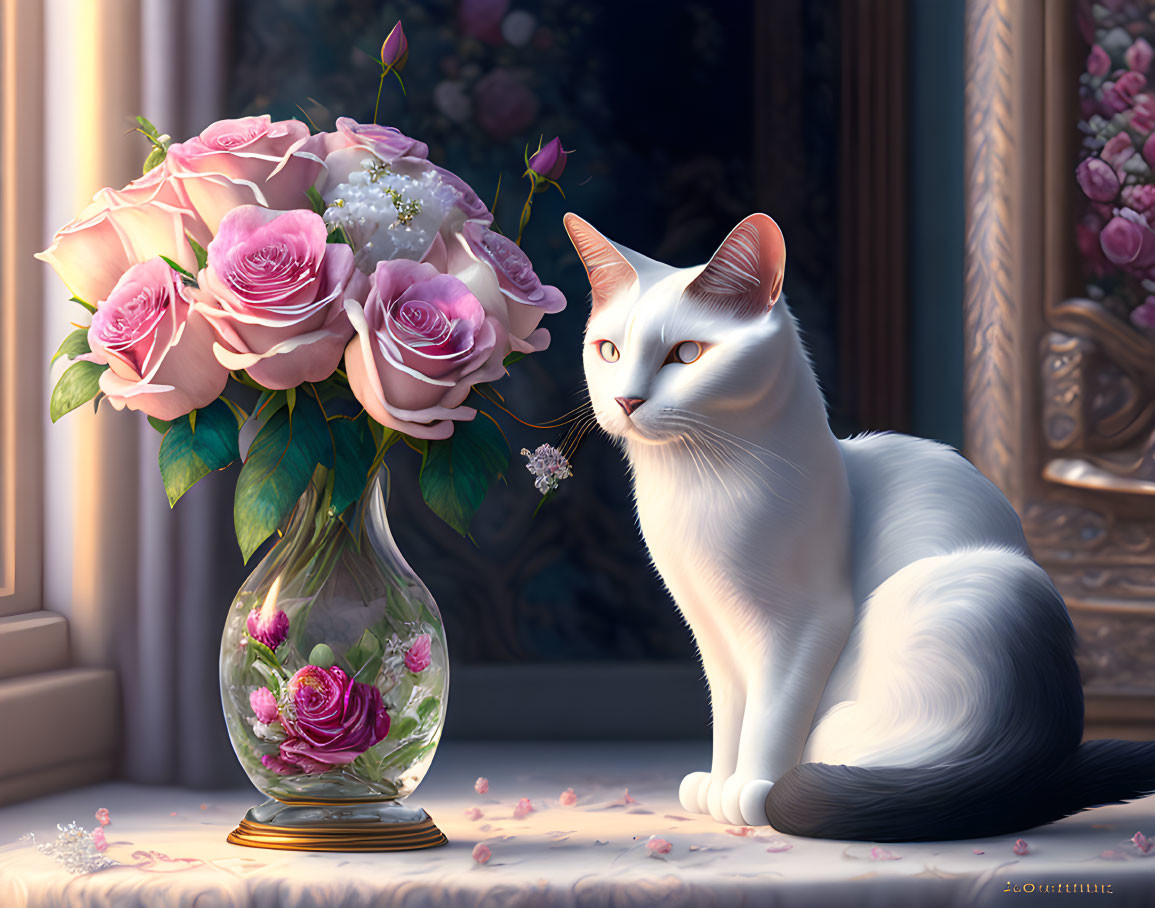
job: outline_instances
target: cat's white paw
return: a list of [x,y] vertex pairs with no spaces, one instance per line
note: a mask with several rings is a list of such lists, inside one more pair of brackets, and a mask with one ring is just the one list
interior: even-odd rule
[[721,817],[715,816],[717,820],[738,826],[747,825],[742,815],[740,803],[740,795],[748,778],[737,775],[731,775],[722,786],[721,799]]
[[763,826],[769,824],[766,809],[766,799],[773,785],[770,781],[757,779],[748,781],[742,786],[738,799],[739,810],[745,825],[754,826]]
[[679,788],[679,800],[684,810],[693,813],[706,813],[705,797],[710,781],[710,773],[698,771],[688,774],[683,779]]

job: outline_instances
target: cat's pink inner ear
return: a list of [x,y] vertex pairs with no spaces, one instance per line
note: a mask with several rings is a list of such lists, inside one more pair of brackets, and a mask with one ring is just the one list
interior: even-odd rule
[[637,280],[637,273],[612,243],[585,221],[572,213],[567,213],[563,219],[564,226],[585,268],[592,289],[592,309],[595,313],[610,302],[614,296]]
[[703,270],[691,283],[687,289],[688,294],[704,302],[733,310],[745,315],[755,315],[770,310],[781,294],[785,263],[785,245],[781,231],[773,219],[764,214],[754,214],[744,219],[726,238]]

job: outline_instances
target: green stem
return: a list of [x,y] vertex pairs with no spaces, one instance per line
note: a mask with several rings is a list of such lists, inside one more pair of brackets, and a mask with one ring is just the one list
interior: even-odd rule
[[516,240],[516,245],[520,246],[524,230],[530,220],[532,208],[532,201],[536,188],[535,184],[531,181],[531,188],[523,207],[520,218],[518,234]]
[[377,125],[379,107],[381,96],[386,75],[386,71],[383,67],[379,85],[375,106],[373,120],[373,124]]

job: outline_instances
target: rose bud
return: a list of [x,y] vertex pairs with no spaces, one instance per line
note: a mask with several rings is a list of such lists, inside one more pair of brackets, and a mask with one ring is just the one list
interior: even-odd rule
[[99,302],[87,335],[91,351],[82,358],[111,367],[100,376],[100,388],[115,408],[137,410],[167,422],[209,404],[223,392],[229,372],[214,359],[211,327],[193,310],[193,300],[181,277],[160,258],[129,267],[107,297]]
[[408,55],[408,43],[400,21],[398,21],[390,32],[381,46],[381,62],[386,72],[390,71],[401,72],[406,63]]
[[563,149],[559,138],[555,137],[531,156],[528,162],[528,169],[537,176],[552,182],[559,180],[565,168],[567,159],[569,153]]
[[429,634],[420,634],[414,641],[407,651],[403,660],[406,667],[410,672],[419,673],[428,668],[431,663],[431,638]]
[[1081,189],[1090,200],[1100,202],[1108,202],[1115,198],[1119,191],[1120,185],[1119,180],[1111,166],[1099,158],[1092,157],[1084,160],[1079,164],[1076,170],[1076,177]]
[[250,695],[250,705],[256,718],[262,723],[267,724],[278,719],[279,711],[275,696],[267,687],[261,687],[253,690]]
[[253,609],[247,617],[246,627],[250,636],[266,646],[271,650],[275,650],[286,638],[289,627],[289,619],[287,614],[266,602],[265,606]]

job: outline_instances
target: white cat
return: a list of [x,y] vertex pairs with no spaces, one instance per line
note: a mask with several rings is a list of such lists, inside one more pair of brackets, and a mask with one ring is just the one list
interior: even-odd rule
[[687,774],[678,793],[684,807],[732,824],[765,825],[799,835],[889,841],[987,836],[1035,826],[1091,805],[1135,797],[1155,789],[1155,744],[1107,741],[1082,744],[1082,692],[1073,652],[1074,634],[1064,603],[1043,570],[1032,559],[1018,519],[1005,497],[955,450],[933,442],[889,433],[837,440],[828,427],[823,399],[781,292],[785,261],[784,239],[773,219],[759,213],[741,221],[705,266],[677,270],[615,245],[570,213],[564,223],[589,275],[593,298],[583,355],[591,401],[601,428],[622,442],[632,473],[640,526],[651,557],[694,635],[709,685],[714,725],[711,771]]

